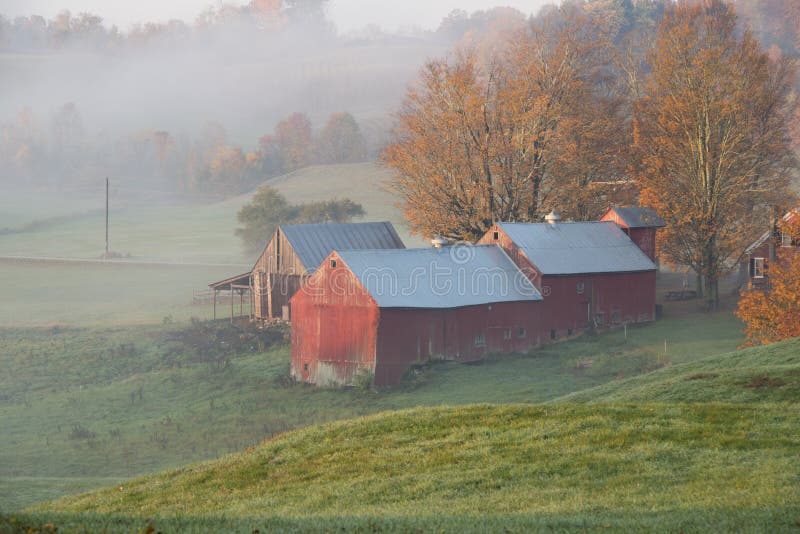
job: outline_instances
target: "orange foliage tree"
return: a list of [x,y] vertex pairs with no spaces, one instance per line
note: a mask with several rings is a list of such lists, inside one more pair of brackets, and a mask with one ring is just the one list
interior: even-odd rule
[[399,113],[393,141],[383,154],[384,163],[396,172],[391,186],[402,197],[404,213],[413,232],[423,235],[439,234],[454,239],[476,240],[496,221],[535,221],[556,206],[569,217],[588,218],[588,210],[579,207],[583,194],[573,194],[598,176],[607,179],[620,152],[613,147],[617,132],[622,131],[613,108],[598,88],[597,79],[608,51],[599,33],[578,9],[543,18],[525,32],[515,35],[503,52],[486,62],[473,52],[461,52],[451,61],[430,61],[422,71],[420,85],[410,90]]
[[[769,280],[769,288],[765,290],[752,290],[745,293],[740,300],[736,314],[745,324],[746,345],[765,344],[800,336],[800,250],[796,247],[783,247],[778,249],[777,260],[770,265]],[[780,229],[782,233],[791,235],[797,240],[800,236],[800,216],[796,216],[789,222],[782,225]]]
[[737,19],[732,9],[720,0],[709,0],[702,2],[680,2],[667,8],[658,32],[655,47],[648,59],[651,69],[642,96],[635,105],[634,142],[639,156],[638,169],[642,203],[652,205],[666,221],[667,227],[659,234],[661,255],[667,262],[692,268],[698,275],[698,289],[705,292],[708,308],[718,305],[718,281],[740,258],[748,244],[768,226],[772,207],[782,205],[790,198],[789,177],[795,162],[789,146],[788,124],[793,111],[788,99],[795,73],[788,60],[771,61],[748,31],[739,33],[736,27]]

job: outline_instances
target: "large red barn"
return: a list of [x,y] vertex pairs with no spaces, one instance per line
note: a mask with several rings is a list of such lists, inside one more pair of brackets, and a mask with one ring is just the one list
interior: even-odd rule
[[496,223],[478,242],[485,244],[494,243],[500,245],[540,291],[544,297],[549,340],[572,335],[579,330],[631,323],[655,320],[656,264],[613,222],[560,222],[556,214],[551,214],[546,223]]
[[412,364],[438,358],[466,361],[482,359],[487,353],[525,352],[544,342],[547,330],[544,320],[540,293],[499,246],[490,245],[398,250],[361,250],[333,251],[290,302],[293,312],[291,373],[296,379],[321,385],[352,384],[360,374],[372,375],[377,386],[396,384]]

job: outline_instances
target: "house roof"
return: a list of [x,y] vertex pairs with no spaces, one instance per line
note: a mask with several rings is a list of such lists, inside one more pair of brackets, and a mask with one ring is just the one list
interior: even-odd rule
[[390,222],[308,224],[282,225],[280,228],[291,245],[303,265],[309,273],[314,272],[332,250],[371,249],[404,249],[405,246]]
[[[748,255],[752,254],[755,250],[763,245],[770,237],[773,233],[773,230],[768,230],[761,235],[759,239],[754,242],[746,249],[745,254]],[[800,213],[800,210],[791,210],[785,214],[782,218],[783,222],[788,222]]]
[[617,215],[625,224],[629,228],[660,228],[666,226],[664,221],[651,207],[630,207],[612,206],[608,211],[614,211]]
[[461,245],[450,247],[395,250],[336,250],[337,254],[381,308],[450,308],[504,302],[542,300],[542,296],[499,246],[495,245]]
[[555,224],[543,223],[497,223],[500,227],[543,275],[557,275],[599,273],[630,272],[656,270],[656,266],[642,251],[613,221],[598,221],[596,222],[560,222]]

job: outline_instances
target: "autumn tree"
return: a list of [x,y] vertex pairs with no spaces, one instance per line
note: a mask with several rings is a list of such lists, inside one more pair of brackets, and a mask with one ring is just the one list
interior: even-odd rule
[[320,163],[349,163],[365,161],[367,154],[366,142],[355,119],[350,113],[341,112],[332,114],[318,136],[317,143],[317,155]]
[[718,279],[731,269],[749,243],[769,225],[770,207],[789,197],[788,171],[794,163],[788,144],[787,125],[791,110],[787,100],[794,74],[789,62],[772,62],[749,32],[737,33],[734,11],[720,0],[681,2],[668,8],[659,28],[655,47],[648,59],[651,70],[640,98],[635,107],[634,143],[641,158],[639,181],[642,191],[642,203],[652,205],[668,224],[660,234],[661,257],[671,263],[691,267],[702,278],[709,308],[717,307],[718,299]]
[[275,128],[274,136],[278,154],[281,159],[281,167],[286,173],[298,169],[311,163],[313,151],[313,141],[312,126],[308,117],[302,113],[294,113],[285,119],[279,122]]
[[[769,287],[765,290],[752,290],[745,292],[740,300],[736,314],[745,324],[746,345],[765,344],[800,336],[800,253],[798,247],[778,247],[777,260],[771,263],[769,275]],[[793,236],[796,244],[800,237],[800,215],[788,221],[783,222],[779,229],[781,233]]]
[[482,62],[474,52],[460,52],[453,61],[432,60],[423,69],[419,86],[410,90],[398,115],[394,141],[383,154],[384,163],[396,172],[392,187],[401,195],[405,215],[413,232],[424,235],[441,234],[450,238],[476,240],[496,221],[536,221],[555,206],[571,217],[587,218],[590,208],[582,209],[574,193],[593,181],[619,178],[617,136],[620,129],[614,107],[598,89],[598,75],[602,72],[607,50],[601,34],[578,8],[570,7],[534,23],[528,31],[514,36],[503,53],[490,62]]

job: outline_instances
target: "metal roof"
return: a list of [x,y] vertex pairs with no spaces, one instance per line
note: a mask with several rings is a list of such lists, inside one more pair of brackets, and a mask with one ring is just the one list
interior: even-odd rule
[[381,308],[450,308],[504,302],[542,300],[542,296],[499,246],[495,245],[460,245],[448,247],[396,250],[336,250],[341,259],[366,289]]
[[625,224],[629,228],[638,228],[651,227],[660,228],[666,226],[664,221],[651,207],[628,207],[612,206],[609,211],[614,211]]
[[598,221],[596,222],[562,222],[554,224],[544,223],[498,223],[499,226],[520,249],[543,275],[555,275],[646,271],[655,270],[656,266],[642,251],[613,221]]
[[332,250],[369,249],[404,249],[405,246],[390,222],[382,222],[352,223],[334,223],[283,225],[279,228],[284,234],[302,263],[309,273],[314,272]]
[[[773,234],[773,230],[768,230],[761,235],[759,239],[754,242],[745,250],[745,254],[748,255],[752,254],[755,250],[764,244]],[[800,211],[796,209],[788,212],[782,217],[783,222],[788,222],[796,216]]]

